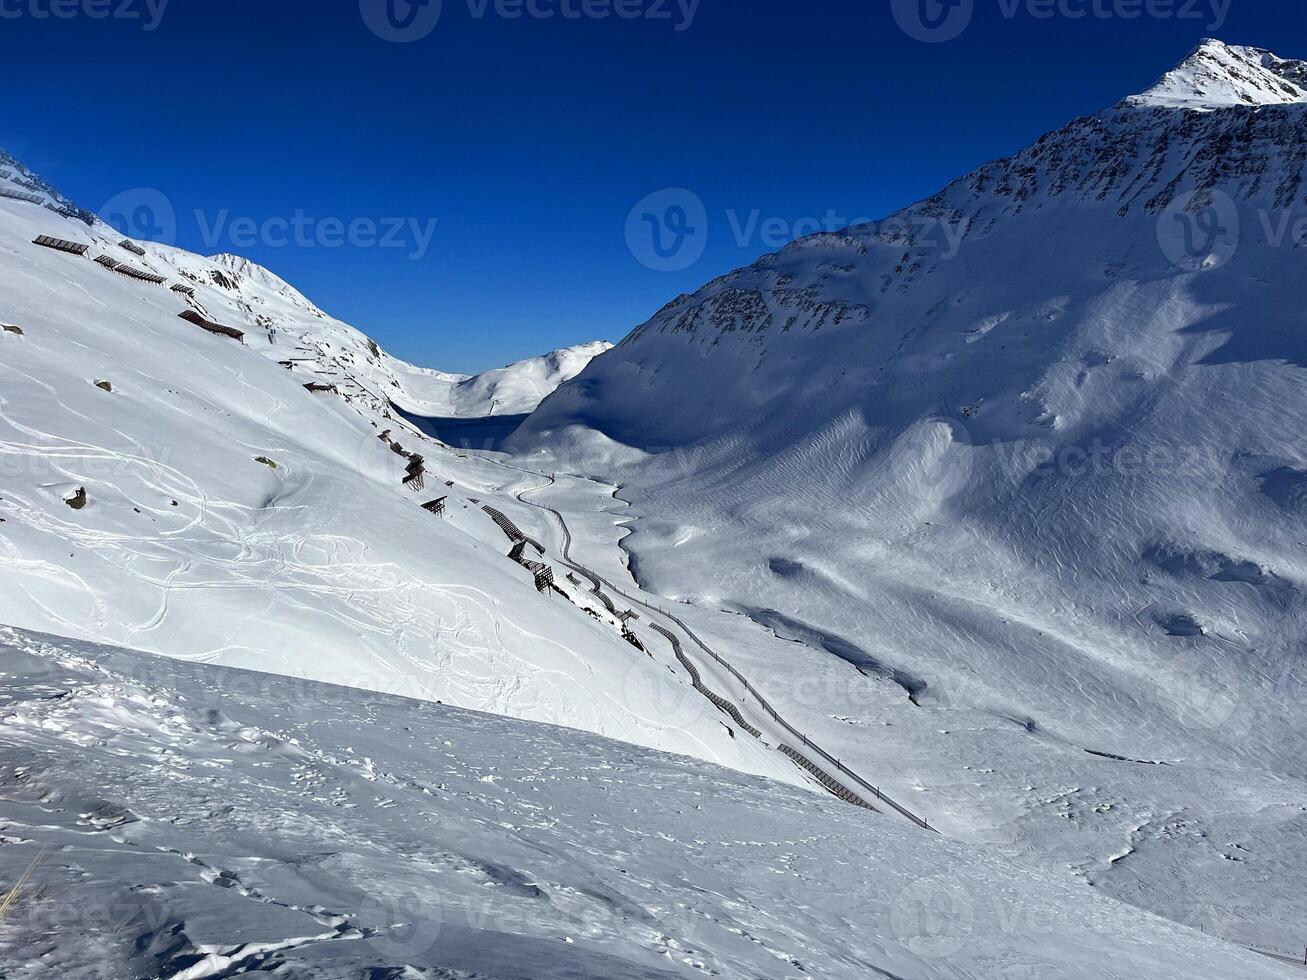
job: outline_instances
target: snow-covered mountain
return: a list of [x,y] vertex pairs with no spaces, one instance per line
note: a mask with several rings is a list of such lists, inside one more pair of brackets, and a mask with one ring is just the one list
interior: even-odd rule
[[[545,516],[515,496],[547,481],[451,449],[409,427],[390,404],[417,375],[359,331],[329,316],[273,273],[236,256],[206,258],[164,245],[131,241],[63,198],[9,157],[0,180],[0,623],[132,647],[183,659],[276,672],[559,724],[803,782],[795,765],[757,742],[738,740],[717,711],[691,711],[673,725],[646,704],[646,697],[694,695],[688,678],[623,639],[622,608],[610,609],[585,580],[567,578],[556,551],[543,544],[510,561],[513,542],[496,520],[543,537]],[[540,592],[533,564],[558,569],[552,585]],[[443,516],[419,507],[443,498]]]
[[724,977],[1079,977],[1209,979],[1291,977],[1290,967],[1109,901],[1052,873],[1012,868],[944,838],[930,837],[787,786],[575,732],[326,685],[151,657],[0,628],[0,895],[0,971],[8,978],[208,977],[381,978],[493,977],[509,980]]
[[749,667],[767,696],[954,833],[1044,866],[1058,866],[1137,905],[1238,938],[1291,945],[1306,907],[1307,874],[1293,858],[1307,834],[1307,658],[1307,559],[1307,253],[1300,246],[1307,210],[1307,64],[1209,40],[1151,90],[1069,124],[1009,158],[992,162],[884,221],[811,237],[675,300],[547,399],[509,443],[536,465],[606,475],[632,504],[624,547],[646,589],[696,606],[737,612],[792,643],[752,648]]
[[430,417],[469,418],[528,414],[561,384],[575,377],[595,357],[612,348],[610,343],[598,341],[556,351],[472,376],[453,375],[397,363],[392,365],[400,382],[400,391],[391,394],[395,403],[413,414]]

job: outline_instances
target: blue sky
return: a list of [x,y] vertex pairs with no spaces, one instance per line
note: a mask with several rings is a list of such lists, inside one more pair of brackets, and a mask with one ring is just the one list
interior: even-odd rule
[[[378,37],[413,13],[409,36],[429,28],[434,7],[409,9],[405,1],[0,0],[0,58],[9,80],[0,144],[93,210],[113,201],[164,200],[176,216],[175,242],[198,251],[238,251],[262,263],[402,357],[446,370],[472,372],[589,339],[618,340],[671,298],[773,249],[791,235],[834,220],[882,217],[985,161],[1148,85],[1206,35],[1307,57],[1307,5],[1249,0],[954,0],[956,11],[925,0],[530,0],[535,16],[518,0],[442,0],[438,21],[420,40],[398,43]],[[684,188],[704,211],[688,215],[700,247],[669,262],[628,243],[627,222],[636,203],[665,188]],[[913,38],[937,14],[949,40]],[[649,207],[669,221],[666,194]],[[48,17],[53,2],[74,16]]]

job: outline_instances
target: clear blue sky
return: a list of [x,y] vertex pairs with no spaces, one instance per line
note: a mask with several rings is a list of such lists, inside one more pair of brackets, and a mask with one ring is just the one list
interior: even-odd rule
[[[673,19],[505,18],[481,0],[445,0],[435,30],[418,42],[391,44],[367,28],[360,1],[172,0],[151,32],[148,0],[73,0],[73,19],[42,18],[53,0],[0,0],[0,57],[8,81],[0,143],[83,205],[97,210],[120,192],[144,186],[162,191],[178,213],[176,243],[201,251],[240,251],[285,277],[330,312],[362,328],[399,356],[447,370],[474,371],[596,337],[616,341],[672,297],[774,249],[758,230],[740,240],[754,213],[780,235],[804,218],[878,218],[935,190],[980,162],[1019,149],[1039,134],[1145,87],[1206,35],[1307,57],[1307,4],[1261,0],[975,0],[971,22],[953,41],[925,44],[901,30],[890,0],[702,0],[687,28],[677,0],[614,0],[640,13],[666,9]],[[627,248],[627,215],[642,197],[669,186],[691,189],[707,214],[707,251],[689,268],[655,272]],[[429,250],[419,258],[412,231],[404,248],[324,247],[322,219],[389,219],[438,220]],[[307,247],[267,240],[234,246],[229,225],[214,239],[224,213],[254,223],[305,216]],[[542,11],[582,10],[582,0],[533,0]],[[123,5],[140,19],[95,19],[90,13]],[[1151,3],[1170,17],[1122,17]]]

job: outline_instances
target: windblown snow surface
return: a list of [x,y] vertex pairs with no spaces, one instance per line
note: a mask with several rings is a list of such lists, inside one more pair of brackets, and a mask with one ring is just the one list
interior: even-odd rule
[[[1307,708],[1303,587],[1307,585],[1307,259],[1302,244],[1307,126],[1306,64],[1209,40],[1149,92],[1072,123],[1011,158],[991,163],[887,221],[805,239],[673,302],[550,397],[509,442],[528,465],[605,476],[633,507],[608,513],[587,532],[596,540],[624,521],[631,569],[648,591],[741,617],[701,616],[695,623],[733,647],[768,699],[947,833],[1082,880],[1135,905],[1240,941],[1301,950],[1307,901]],[[747,642],[751,621],[775,634],[776,642]]]
[[575,732],[393,697],[203,664],[189,664],[0,628],[0,882],[25,884],[0,920],[0,972],[6,977],[202,978],[259,977],[379,980],[680,978],[989,977],[1213,980],[1296,975],[1289,967],[1135,910],[1054,873],[1020,869],[793,787]]

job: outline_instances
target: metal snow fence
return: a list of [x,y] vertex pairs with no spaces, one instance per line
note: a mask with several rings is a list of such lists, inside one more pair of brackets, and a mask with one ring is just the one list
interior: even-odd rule
[[33,240],[33,244],[79,256],[84,256],[90,246],[74,242],[45,235],[41,235]]
[[5,187],[0,187],[0,197],[37,204],[45,204],[45,199],[38,195]]
[[211,333],[243,342],[244,333],[234,328],[215,323],[204,318],[192,310],[188,310],[178,315],[179,317]]

